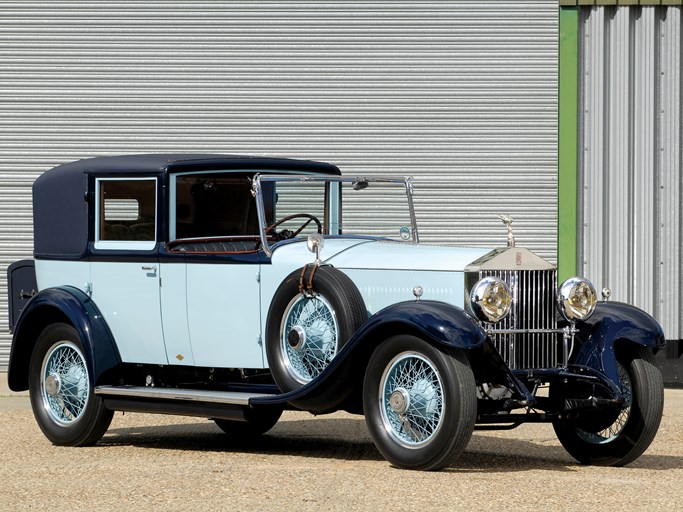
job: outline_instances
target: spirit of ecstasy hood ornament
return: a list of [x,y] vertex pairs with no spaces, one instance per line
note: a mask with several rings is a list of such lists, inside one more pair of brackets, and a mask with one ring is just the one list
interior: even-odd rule
[[515,240],[512,231],[512,223],[514,219],[510,216],[504,215],[499,215],[499,218],[502,220],[508,231],[507,236],[508,247],[510,248],[515,247]]

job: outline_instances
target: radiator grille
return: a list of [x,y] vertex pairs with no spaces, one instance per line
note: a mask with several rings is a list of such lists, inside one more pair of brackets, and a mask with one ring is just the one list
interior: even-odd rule
[[[495,324],[484,324],[485,329],[500,330],[519,329],[552,330],[557,329],[555,298],[557,283],[556,270],[537,270],[535,271],[482,271],[477,274],[479,279],[488,276],[494,276],[503,280],[510,288],[513,299],[513,305],[510,314],[502,321]],[[492,334],[491,338],[496,348],[511,369],[525,369],[559,367],[565,363],[562,349],[561,336],[556,333],[526,333],[522,334]]]

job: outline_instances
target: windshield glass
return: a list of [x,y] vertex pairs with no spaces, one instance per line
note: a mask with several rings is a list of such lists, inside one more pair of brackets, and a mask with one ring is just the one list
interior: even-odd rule
[[[375,236],[401,241],[417,241],[409,183],[404,179],[362,178],[306,177],[260,176],[257,187],[261,189],[260,195],[264,211],[268,210],[268,206],[273,205],[275,226],[270,222],[263,226],[267,236],[277,236],[276,241],[294,236],[306,236],[318,231],[318,220],[324,234],[333,235],[352,235]],[[277,237],[285,229],[285,237]]]

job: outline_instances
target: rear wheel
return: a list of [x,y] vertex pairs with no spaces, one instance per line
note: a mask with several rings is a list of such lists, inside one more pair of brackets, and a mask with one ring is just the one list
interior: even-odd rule
[[661,421],[664,400],[662,376],[654,361],[653,353],[645,349],[640,349],[632,355],[619,357],[617,362],[625,401],[621,409],[607,418],[602,414],[597,414],[593,417],[584,415],[578,420],[558,420],[553,423],[554,428],[560,442],[570,455],[583,464],[610,466],[622,466],[635,460],[648,448],[655,436]]
[[29,371],[29,384],[31,405],[38,424],[45,435],[53,444],[75,446],[94,444],[105,434],[114,413],[104,407],[102,399],[95,395],[91,385],[87,362],[81,341],[76,330],[69,324],[57,323],[47,326],[39,337],[34,348]]
[[423,340],[413,336],[401,335],[389,339],[380,345],[371,356],[365,378],[363,392],[363,400],[366,422],[374,443],[385,458],[397,467],[421,470],[438,470],[451,464],[464,450],[472,434],[476,418],[476,407],[475,380],[467,358],[461,351],[441,351]]

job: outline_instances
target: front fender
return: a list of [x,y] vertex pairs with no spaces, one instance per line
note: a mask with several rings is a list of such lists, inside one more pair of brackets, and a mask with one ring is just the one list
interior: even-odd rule
[[65,286],[42,290],[28,302],[18,319],[13,338],[8,371],[8,386],[14,391],[22,391],[28,389],[28,374],[31,355],[36,341],[43,329],[53,322],[69,322],[78,332],[86,356],[91,386],[97,385],[102,374],[120,363],[121,359],[112,335],[104,319],[94,302],[82,291],[73,287]]
[[623,343],[629,342],[656,350],[663,348],[665,344],[665,336],[662,328],[654,318],[645,312],[631,305],[618,302],[602,302],[597,305],[596,310],[589,320],[577,326],[579,330],[577,340],[580,346],[578,353],[572,362],[576,364],[588,366],[603,373],[619,387],[620,381],[616,364],[616,349]]
[[455,348],[470,349],[480,347],[486,339],[486,334],[478,323],[462,309],[446,303],[431,301],[411,301],[390,305],[374,315],[356,332],[347,345],[352,343],[357,344],[369,339],[375,339],[379,333],[395,331],[411,333],[448,348]]
[[486,335],[477,322],[460,308],[445,303],[430,301],[411,301],[391,305],[375,314],[357,330],[326,368],[318,377],[303,387],[288,393],[268,398],[252,399],[253,406],[281,404],[288,403],[298,408],[319,413],[330,412],[340,407],[342,403],[347,402],[343,407],[356,412],[358,405],[359,393],[370,356],[377,346],[389,337],[399,334],[411,334],[422,338],[426,341],[444,348],[474,349],[482,346],[486,339]]

